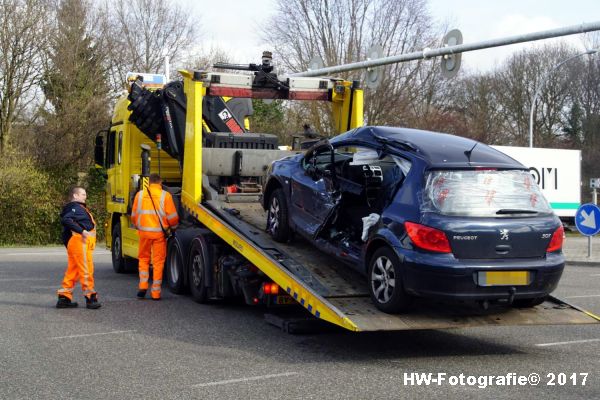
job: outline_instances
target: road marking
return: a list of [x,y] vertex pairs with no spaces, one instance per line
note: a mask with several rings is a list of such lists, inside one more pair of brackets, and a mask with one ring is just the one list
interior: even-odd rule
[[542,347],[553,346],[557,345],[572,344],[585,343],[596,342],[600,341],[600,339],[589,339],[587,340],[579,340],[575,341],[559,342],[549,343],[535,344],[535,346]]
[[296,372],[286,372],[288,373],[275,374],[258,376],[243,378],[211,382],[192,385],[192,388],[196,388],[205,387],[211,386],[224,385],[232,383],[246,382],[273,378],[280,377],[294,376],[299,374]]
[[44,281],[51,280],[48,278],[0,278],[0,281],[4,282],[5,281]]
[[[8,253],[0,253],[0,256],[11,256],[32,255],[66,255],[66,251],[55,251],[53,252],[30,252]],[[94,255],[107,255],[112,254],[108,251],[94,251]]]
[[600,293],[599,295],[585,295],[571,296],[563,297],[566,299],[581,298],[596,297],[600,297]]
[[85,337],[95,336],[113,334],[127,333],[132,332],[136,332],[136,330],[126,330],[122,331],[116,331],[106,332],[87,334],[74,335],[66,336],[52,337],[50,338],[51,340],[60,339],[72,338]]
[[58,255],[67,254],[63,251],[59,251],[61,252],[53,251],[55,252],[29,252],[9,253],[0,253],[0,255],[9,256],[31,255]]
[[589,276],[594,276],[595,277],[596,276],[600,276],[600,274],[592,274]]

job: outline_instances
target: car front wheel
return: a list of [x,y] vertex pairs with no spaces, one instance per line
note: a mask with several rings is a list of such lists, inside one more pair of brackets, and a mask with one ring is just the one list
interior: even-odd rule
[[371,298],[376,307],[382,311],[388,313],[398,313],[407,310],[412,303],[412,299],[404,290],[401,275],[401,265],[397,256],[394,251],[387,247],[382,247],[376,251],[371,259],[368,272],[369,288]]
[[269,204],[267,216],[267,231],[275,241],[282,242],[287,242],[290,237],[290,231],[288,219],[288,208],[286,199],[283,190],[279,188],[272,192],[268,205]]

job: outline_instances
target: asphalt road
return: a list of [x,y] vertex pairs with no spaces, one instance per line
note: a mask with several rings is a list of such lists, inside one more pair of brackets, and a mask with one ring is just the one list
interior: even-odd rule
[[[438,331],[415,331],[359,334],[341,331],[290,336],[263,321],[263,309],[236,304],[198,305],[189,298],[164,291],[162,302],[135,300],[137,280],[136,275],[117,275],[111,269],[109,252],[101,249],[96,251],[96,285],[103,307],[98,310],[76,309],[58,310],[54,308],[57,290],[66,264],[64,248],[0,249],[0,398],[5,399],[130,399],[148,398],[165,399],[326,399],[475,398],[513,399],[517,398],[584,399],[600,398],[600,326],[489,327]],[[600,315],[600,267],[568,266],[556,295]],[[486,387],[479,376],[514,376],[539,374],[540,384],[499,386],[497,378],[491,378],[495,385]],[[431,377],[445,379],[438,383],[410,383],[411,373],[432,373]],[[81,303],[81,292],[77,288],[76,295]]]

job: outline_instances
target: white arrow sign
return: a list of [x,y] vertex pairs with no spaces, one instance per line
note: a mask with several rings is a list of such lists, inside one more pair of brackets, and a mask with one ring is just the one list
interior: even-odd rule
[[588,215],[585,210],[582,210],[581,214],[583,217],[583,222],[581,222],[581,225],[592,229],[596,229],[596,227],[595,214],[593,210]]

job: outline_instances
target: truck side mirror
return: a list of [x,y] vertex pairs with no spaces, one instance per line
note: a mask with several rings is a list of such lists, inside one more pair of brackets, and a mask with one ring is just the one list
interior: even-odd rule
[[94,157],[95,163],[95,168],[104,168],[105,162],[104,156],[105,152],[104,143],[104,139],[103,135],[107,132],[103,130],[97,133],[95,139]]

